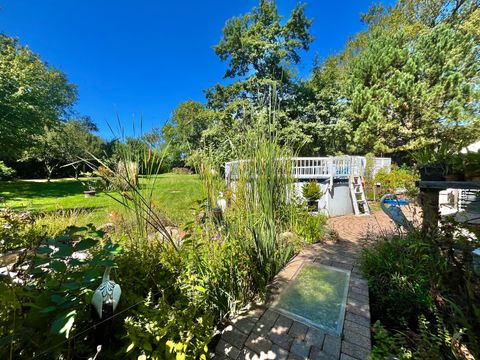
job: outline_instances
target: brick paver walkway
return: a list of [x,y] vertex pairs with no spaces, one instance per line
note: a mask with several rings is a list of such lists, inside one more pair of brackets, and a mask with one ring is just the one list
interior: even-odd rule
[[[306,248],[286,265],[269,286],[265,303],[253,305],[235,318],[222,332],[221,338],[216,348],[215,359],[307,359],[344,360],[367,359],[371,349],[369,296],[367,281],[361,277],[358,264],[361,247],[359,240],[369,233],[377,234],[390,232],[395,230],[393,223],[386,215],[380,212],[376,212],[369,216],[347,216],[328,219],[328,226],[337,232],[339,237],[339,241],[319,243]],[[305,262],[317,263],[350,271],[350,280],[342,335],[338,336],[301,323],[282,314],[269,307]],[[411,212],[407,216],[411,218]]]
[[[374,234],[391,233],[396,231],[395,225],[383,211],[377,211],[368,216],[353,216],[355,215],[336,217],[327,220],[328,228],[335,230],[338,234],[341,240],[349,241],[355,243],[369,234]],[[418,225],[421,220],[420,209],[412,206],[402,207],[403,211],[408,218]]]

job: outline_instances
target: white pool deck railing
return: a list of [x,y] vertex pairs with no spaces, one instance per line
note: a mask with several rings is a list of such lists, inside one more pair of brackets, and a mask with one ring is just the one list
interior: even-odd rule
[[[332,156],[330,157],[296,157],[292,158],[293,163],[292,175],[294,179],[302,180],[325,179],[341,178],[353,176],[366,176],[367,158],[363,156]],[[237,160],[225,163],[225,176],[226,180],[235,180],[238,175],[238,165],[246,160]],[[373,176],[382,168],[386,168],[389,172],[391,164],[391,158],[374,157],[372,167]]]

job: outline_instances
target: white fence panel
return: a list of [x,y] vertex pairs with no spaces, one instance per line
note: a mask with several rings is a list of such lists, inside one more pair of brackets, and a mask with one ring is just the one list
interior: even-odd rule
[[[334,157],[300,157],[292,158],[293,163],[292,176],[296,179],[326,179],[332,177],[336,177],[361,176],[365,175],[366,162],[366,158],[361,156],[338,156]],[[229,180],[238,179],[239,164],[246,160],[237,160],[225,163],[225,178]],[[390,172],[391,158],[374,158],[373,171],[374,176],[381,168],[385,168]]]

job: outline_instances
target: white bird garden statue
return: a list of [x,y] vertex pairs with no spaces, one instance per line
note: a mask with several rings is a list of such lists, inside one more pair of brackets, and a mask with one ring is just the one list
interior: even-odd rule
[[383,196],[380,201],[380,205],[382,209],[394,222],[398,227],[403,227],[404,229],[409,231],[414,229],[412,222],[409,221],[401,210],[399,205],[391,205],[388,207],[386,207],[386,200],[397,200],[397,195],[388,193]]
[[225,212],[227,206],[227,202],[225,198],[223,196],[223,192],[219,192],[218,198],[217,201],[217,206],[223,211],[221,212]]
[[[111,317],[118,305],[120,299],[121,293],[121,289],[120,285],[116,283],[112,280],[110,280],[110,272],[112,267],[108,266],[105,270],[101,283],[94,293],[92,299],[92,306],[96,311],[100,319]],[[113,260],[113,255],[111,255],[110,259]]]

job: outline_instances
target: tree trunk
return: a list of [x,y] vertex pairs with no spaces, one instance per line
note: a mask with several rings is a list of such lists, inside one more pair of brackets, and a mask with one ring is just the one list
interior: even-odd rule
[[440,189],[424,189],[420,188],[420,198],[423,216],[422,232],[429,237],[438,230],[439,213],[439,193]]
[[78,180],[78,172],[79,172],[78,170],[80,165],[72,165],[74,169],[75,173],[75,179]]
[[50,165],[49,163],[45,163],[45,165],[47,172],[47,182],[49,183],[51,179],[53,172],[57,166],[59,164]]

